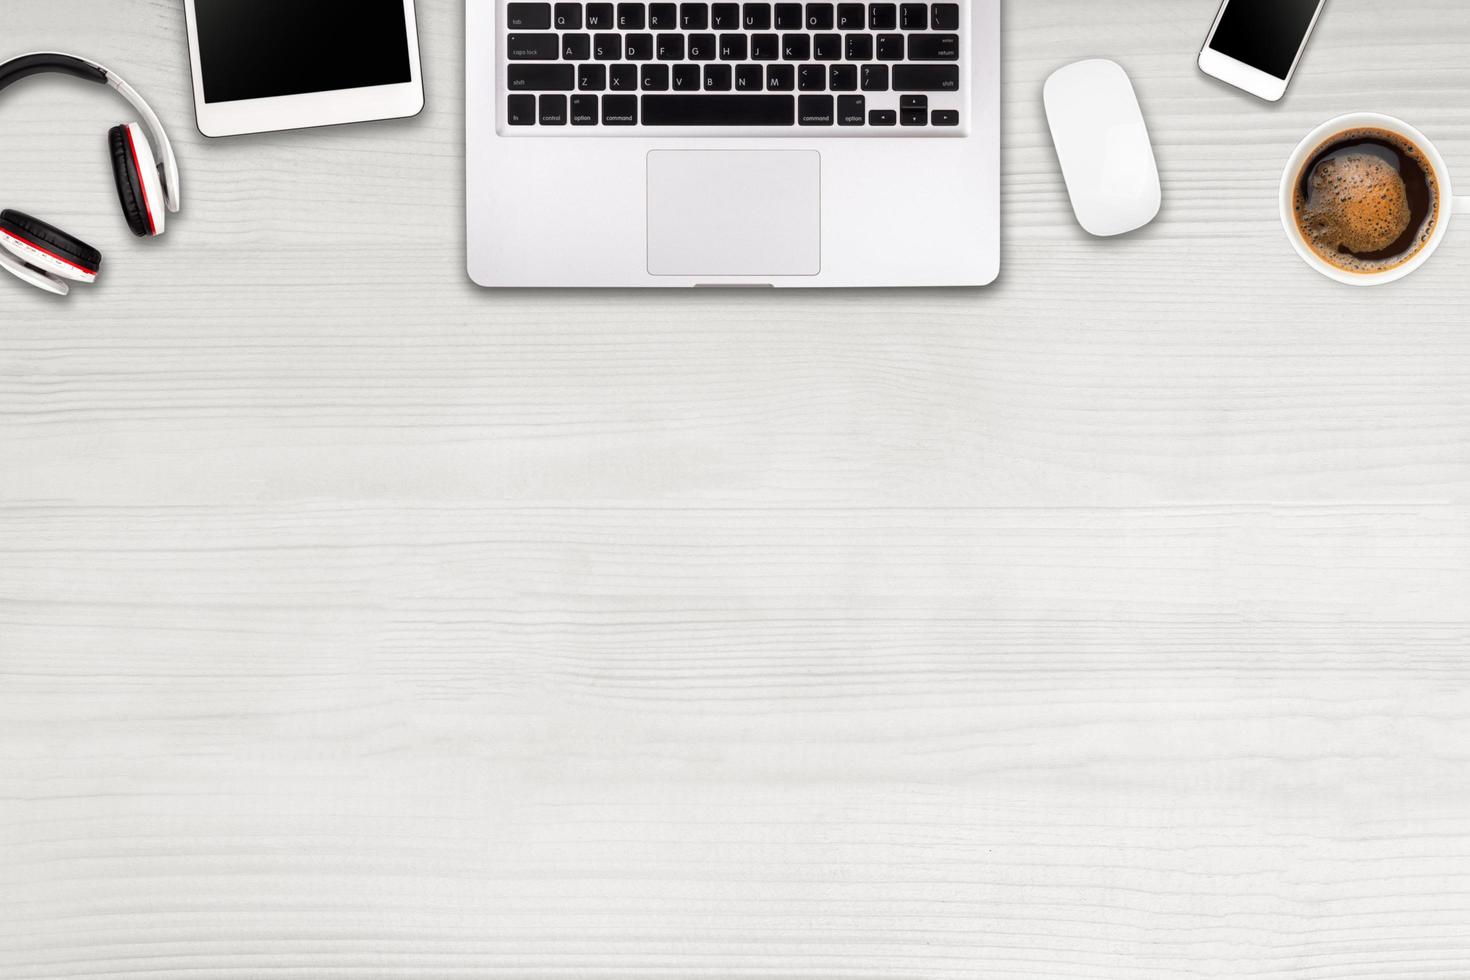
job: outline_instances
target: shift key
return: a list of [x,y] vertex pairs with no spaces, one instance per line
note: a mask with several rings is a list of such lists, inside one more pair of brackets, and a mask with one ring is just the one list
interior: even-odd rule
[[892,90],[900,92],[943,91],[957,91],[959,82],[959,68],[954,65],[920,65],[907,64],[894,66],[892,73]]
[[507,68],[507,85],[510,91],[570,91],[574,89],[574,66],[570,64],[509,64]]

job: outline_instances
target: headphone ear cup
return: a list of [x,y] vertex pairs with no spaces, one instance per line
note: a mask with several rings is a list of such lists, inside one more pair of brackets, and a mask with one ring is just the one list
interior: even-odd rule
[[0,248],[0,268],[26,283],[44,291],[61,296],[68,295],[70,287],[68,282],[19,259],[5,248]]
[[[51,279],[89,283],[95,281],[101,266],[102,256],[98,250],[52,225],[18,211],[0,210],[0,247],[23,265],[39,272]],[[7,266],[8,271],[16,272],[15,268]],[[21,276],[37,285],[31,278]]]
[[142,201],[142,181],[128,143],[127,127],[119,125],[112,128],[108,134],[110,156],[118,198],[126,223],[133,234],[140,237],[148,235],[150,231]]
[[120,205],[129,229],[139,238],[163,234],[165,223],[164,195],[156,161],[142,129],[136,122],[113,127],[108,134],[109,151]]

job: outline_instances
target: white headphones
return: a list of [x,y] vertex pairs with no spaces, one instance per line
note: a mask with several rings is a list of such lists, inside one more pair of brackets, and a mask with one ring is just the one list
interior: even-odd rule
[[[131,232],[140,237],[155,237],[164,233],[166,215],[181,210],[179,174],[175,155],[158,116],[129,84],[105,67],[85,59],[61,53],[47,52],[24,55],[0,65],[0,91],[30,75],[49,73],[66,74],[113,88],[134,107],[148,128],[135,122],[114,126],[107,135],[119,203]],[[70,282],[95,282],[103,260],[100,251],[56,227],[16,210],[0,210],[0,267],[35,287],[60,295],[67,295]]]

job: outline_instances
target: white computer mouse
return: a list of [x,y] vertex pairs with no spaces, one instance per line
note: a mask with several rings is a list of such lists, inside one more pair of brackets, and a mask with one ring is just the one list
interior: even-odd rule
[[1151,141],[1133,85],[1124,69],[1113,61],[1098,59],[1074,63],[1053,73],[1045,84],[1044,101],[1048,120],[1076,218],[1087,232],[1102,237],[1120,235],[1147,225],[1158,215],[1162,201],[1161,184]]

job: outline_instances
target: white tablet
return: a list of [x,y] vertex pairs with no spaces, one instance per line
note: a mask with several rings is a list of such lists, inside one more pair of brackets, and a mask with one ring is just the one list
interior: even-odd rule
[[413,116],[425,105],[413,0],[185,0],[198,128],[205,136],[216,137]]

